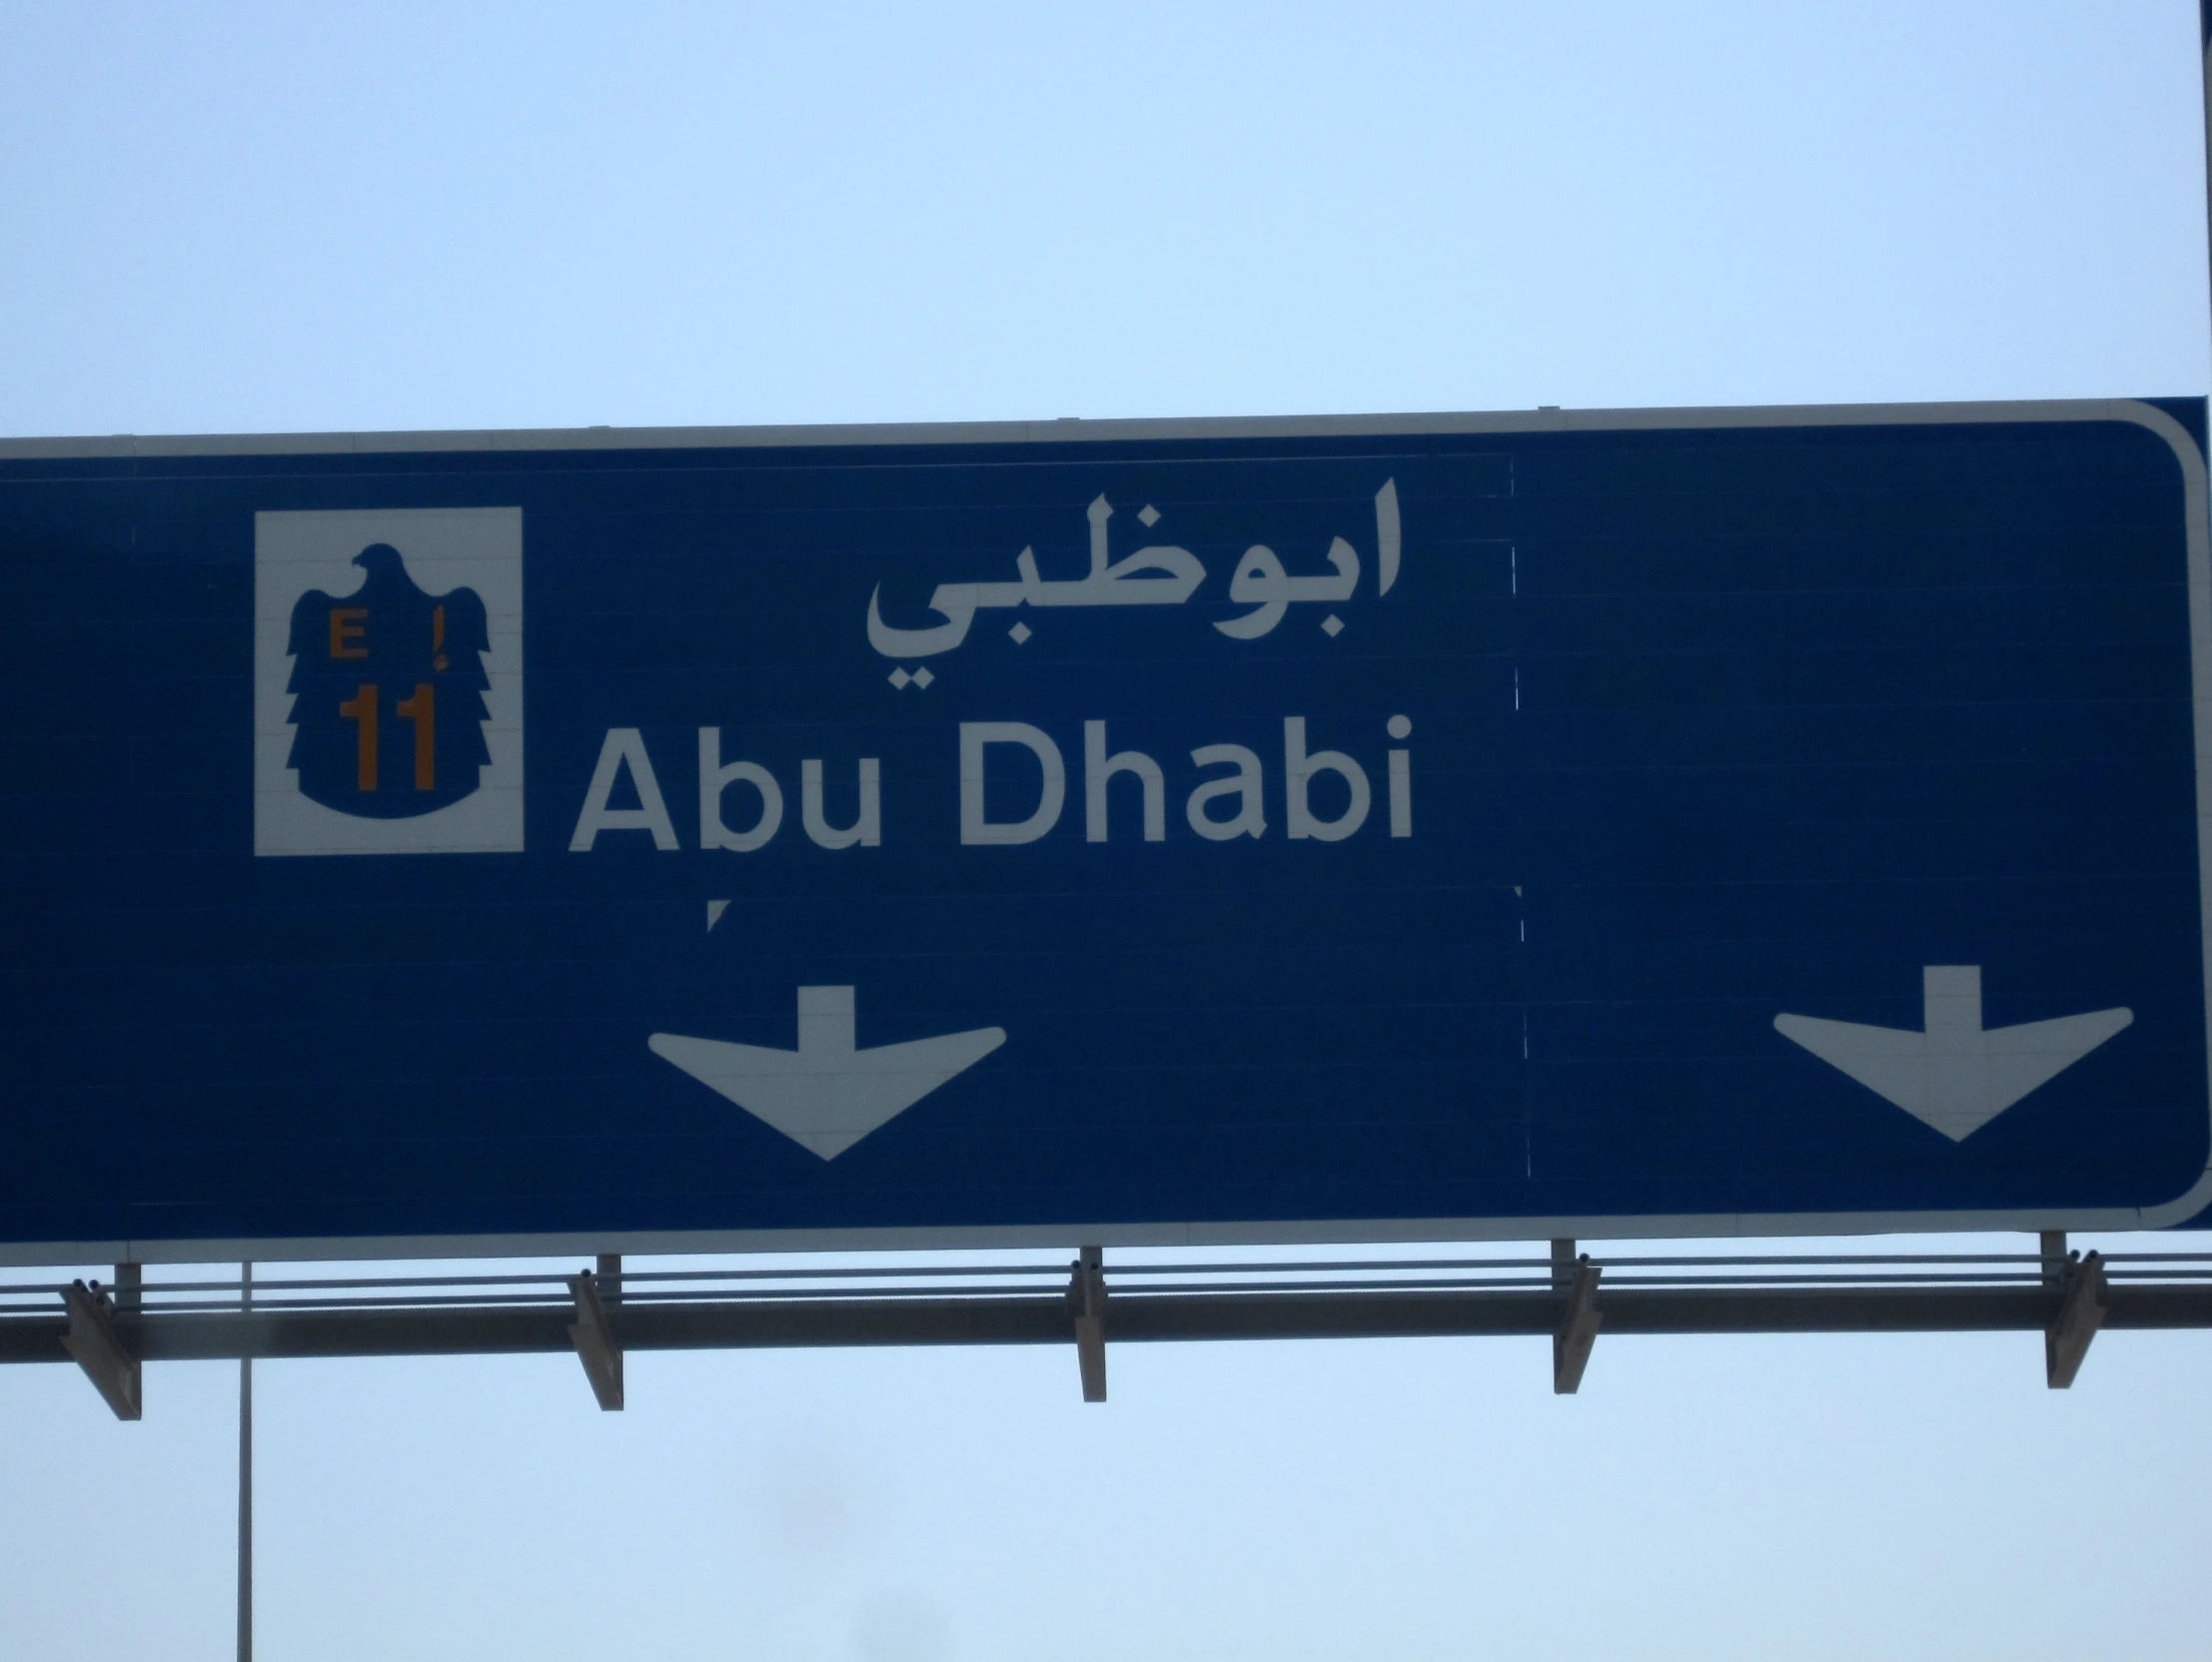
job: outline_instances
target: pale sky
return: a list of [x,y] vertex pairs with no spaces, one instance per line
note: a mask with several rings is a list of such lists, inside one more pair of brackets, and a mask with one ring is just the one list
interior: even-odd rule
[[[0,434],[965,419],[2204,394],[2208,377],[2204,146],[2193,0],[1877,0],[1316,6],[45,6],[0,0]],[[625,1413],[599,1414],[572,1357],[262,1366],[260,1645],[264,1658],[1221,1659],[1428,1658],[2199,1658],[2211,1651],[2207,1334],[2103,1334],[2070,1392],[2046,1391],[2037,1335],[1600,1340],[1582,1395],[1555,1399],[1542,1340],[1117,1347],[1107,1406],[1081,1404],[1072,1349],[633,1355]],[[0,1368],[0,1653],[45,1659],[230,1656],[236,1366],[152,1366],[143,1423],[118,1425],[74,1367]]]

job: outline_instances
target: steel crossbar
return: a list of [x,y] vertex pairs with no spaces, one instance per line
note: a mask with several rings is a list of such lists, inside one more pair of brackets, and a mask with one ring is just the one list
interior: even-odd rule
[[[1095,1302],[1079,1309],[1085,1259],[1012,1263],[758,1264],[653,1269],[604,1259],[596,1276],[548,1271],[256,1278],[250,1310],[235,1279],[146,1279],[129,1265],[113,1285],[26,1280],[0,1285],[0,1363],[98,1358],[133,1391],[139,1364],[180,1360],[558,1353],[578,1348],[579,1308],[595,1354],[711,1348],[1076,1343],[1082,1319],[1107,1343],[1560,1334],[1575,1301],[1572,1243],[1565,1255],[1097,1264]],[[1582,1353],[1596,1335],[1808,1333],[2068,1331],[2076,1353],[2095,1330],[2212,1327],[2212,1253],[2053,1254],[2035,1253],[1582,1256],[1592,1278],[1582,1295]]]

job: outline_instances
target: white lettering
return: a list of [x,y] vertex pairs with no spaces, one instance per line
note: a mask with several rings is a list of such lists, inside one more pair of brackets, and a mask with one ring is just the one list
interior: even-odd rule
[[[720,728],[703,726],[698,731],[699,800],[699,846],[703,849],[725,849],[740,852],[754,851],[769,842],[780,827],[784,806],[781,788],[764,767],[744,759],[726,764],[720,762]],[[760,812],[751,829],[733,833],[721,818],[721,799],[727,786],[738,781],[751,785],[760,797]]]
[[1085,721],[1085,794],[1086,840],[1099,844],[1108,841],[1108,781],[1117,773],[1135,774],[1141,783],[1144,841],[1164,841],[1164,776],[1158,763],[1143,753],[1128,750],[1108,756],[1104,721]]
[[[1228,841],[1240,836],[1262,837],[1266,829],[1262,794],[1263,776],[1260,758],[1247,747],[1218,743],[1192,751],[1192,762],[1201,767],[1228,764],[1238,767],[1238,775],[1206,782],[1193,791],[1186,805],[1187,820],[1198,835],[1212,841]],[[1228,794],[1242,798],[1238,814],[1227,820],[1214,820],[1207,812],[1207,804]]]
[[[1305,717],[1287,717],[1284,722],[1285,744],[1287,835],[1293,839],[1311,838],[1334,842],[1350,837],[1364,823],[1370,808],[1370,786],[1363,768],[1346,753],[1331,751],[1306,753]],[[1350,800],[1345,814],[1334,820],[1323,820],[1311,813],[1307,791],[1313,775],[1326,771],[1338,772],[1350,789]]]
[[[1017,722],[959,723],[960,761],[960,842],[969,845],[1000,845],[1032,842],[1046,835],[1057,822],[1064,805],[1066,778],[1063,757],[1052,739],[1037,727]],[[1037,808],[1026,820],[996,823],[985,818],[985,751],[992,743],[1025,745],[1037,758],[1042,768],[1042,785]]]
[[[1388,770],[1390,813],[1390,835],[1394,838],[1410,838],[1412,833],[1410,750],[1393,748],[1388,753]],[[1390,717],[1385,727],[1391,738],[1402,741],[1410,737],[1412,725],[1411,719],[1402,713]]]
[[[650,832],[656,851],[675,851],[679,845],[638,728],[608,729],[569,846],[572,852],[590,852],[600,831],[638,829]],[[633,809],[615,809],[607,805],[618,775],[625,764],[641,805]]]
[[862,757],[858,762],[858,805],[853,823],[843,828],[829,826],[824,811],[823,763],[817,759],[802,760],[802,821],[808,837],[820,847],[838,849],[853,846],[879,847],[880,841],[879,759]]

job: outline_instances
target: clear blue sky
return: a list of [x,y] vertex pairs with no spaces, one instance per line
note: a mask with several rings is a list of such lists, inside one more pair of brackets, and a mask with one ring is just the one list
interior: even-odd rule
[[[0,0],[0,434],[1133,416],[2202,394],[2208,367],[2203,145],[2193,0],[1244,6],[44,6]],[[2200,1658],[2212,1650],[2208,1335],[2107,1334],[2070,1394],[2045,1391],[2035,1336],[1602,1341],[1580,1398],[1554,1399],[1540,1341],[1121,1348],[1106,1408],[1082,1406],[1070,1352],[852,1352],[632,1357],[626,1413],[600,1415],[567,1357],[263,1367],[262,1655],[274,1658],[1301,1659],[1306,1658]],[[143,1424],[117,1425],[73,1368],[0,1369],[0,1652],[13,1657],[228,1656],[235,1367],[155,1367]]]

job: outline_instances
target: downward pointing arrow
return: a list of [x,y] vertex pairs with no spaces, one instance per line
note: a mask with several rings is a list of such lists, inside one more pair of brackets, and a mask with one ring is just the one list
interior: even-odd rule
[[1980,966],[1926,966],[1923,970],[1924,1032],[1915,1032],[1787,1014],[1777,1015],[1773,1024],[1781,1034],[1957,1143],[2132,1024],[2132,1011],[2118,1008],[1989,1030],[1983,1029]]
[[853,986],[798,987],[798,1047],[795,1051],[657,1033],[646,1041],[652,1052],[828,1162],[1005,1043],[1006,1033],[996,1027],[865,1049],[856,1048]]

